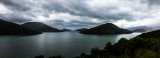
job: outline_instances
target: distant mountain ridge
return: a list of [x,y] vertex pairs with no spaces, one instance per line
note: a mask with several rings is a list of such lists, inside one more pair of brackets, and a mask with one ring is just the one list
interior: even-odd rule
[[160,30],[160,26],[152,26],[154,27],[150,27],[149,26],[148,31],[151,31]]
[[88,29],[86,28],[83,28],[75,30],[76,31],[84,31]]
[[147,38],[160,38],[160,30],[157,30],[155,31],[144,33],[136,37]]
[[33,35],[40,34],[40,32],[36,32],[27,28],[17,24],[10,22],[5,21],[1,19],[0,20],[0,35]]
[[132,33],[132,31],[128,31],[130,30],[120,28],[115,25],[111,23],[105,23],[107,24],[103,24],[93,28],[82,31],[80,31],[80,33],[85,34],[89,34],[100,35],[104,35],[117,34],[128,34]]
[[127,28],[127,29],[132,31],[138,29],[147,29],[149,27],[145,26],[139,26],[135,27]]
[[62,31],[70,31],[72,30],[66,29],[62,29]]
[[149,29],[149,27],[145,26],[139,26],[135,27],[127,28],[129,30],[135,32],[147,32]]
[[134,30],[132,31],[134,32],[147,32],[147,29],[136,29]]
[[139,27],[135,27],[127,28],[127,29],[134,32],[149,32],[153,31],[160,30],[160,26],[149,26],[151,27],[143,26],[137,26]]
[[43,23],[39,22],[28,22],[21,25],[32,30],[40,32],[63,32],[63,31],[56,28],[51,27]]

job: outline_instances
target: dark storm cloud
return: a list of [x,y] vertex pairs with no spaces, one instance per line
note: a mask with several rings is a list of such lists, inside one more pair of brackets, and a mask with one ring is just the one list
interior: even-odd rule
[[68,13],[73,15],[82,16],[86,16],[90,17],[101,18],[101,16],[100,15],[96,15],[96,13],[94,13],[91,11],[89,10],[91,9],[86,7],[88,6],[84,3],[86,2],[82,0],[82,1],[77,2],[77,0],[66,1],[64,0],[64,2],[59,2],[61,1],[52,0],[54,1],[50,1],[50,2],[43,5],[43,8],[49,11],[55,11],[59,13]]
[[101,23],[88,22],[78,21],[74,20],[69,22],[65,22],[65,21],[58,19],[60,20],[53,20],[49,22],[52,23],[56,25],[64,25],[68,26],[72,27],[71,26],[75,27],[78,26],[76,27],[80,26],[91,25],[99,25]]
[[[145,5],[149,4],[149,7],[152,7],[152,5],[159,5],[160,0],[100,0],[102,1],[96,0],[0,0],[0,5],[3,5],[8,11],[9,12],[5,13],[0,12],[0,18],[3,19],[14,22],[18,23],[22,23],[30,21],[40,21],[42,22],[47,21],[50,25],[58,27],[58,28],[63,27],[70,27],[74,28],[81,27],[91,27],[105,23],[110,22],[122,20],[131,21],[137,20],[137,19],[141,20],[141,18],[144,19],[148,17],[152,17],[152,16],[149,12],[147,7],[145,7]],[[98,22],[97,24],[97,21],[99,21],[101,20],[104,22]],[[150,14],[151,15],[146,15],[146,14]],[[151,11],[153,11],[152,10],[148,9]],[[93,20],[96,19],[96,21]],[[1,8],[0,10],[1,12]],[[152,9],[154,10],[156,9]]]
[[[68,13],[72,15],[81,16],[85,16],[95,18],[109,20],[107,19],[112,20],[110,19],[114,20],[127,19],[132,19],[132,15],[129,13],[121,13],[111,14],[113,13],[109,11],[113,10],[118,8],[114,6],[112,6],[104,8],[100,8],[95,10],[86,4],[87,3],[85,2],[89,0],[81,0],[82,1],[74,0],[67,1],[65,0],[46,0],[48,1],[44,1],[46,2],[38,5],[42,5],[43,9],[41,10],[48,10],[48,12],[50,12],[54,11],[60,13]],[[0,0],[0,3],[4,4],[6,7],[12,10],[17,11],[17,10],[20,11],[29,11],[33,6],[34,8],[33,4],[29,3],[27,5],[27,1],[23,0]],[[45,17],[49,17],[49,14],[46,13],[42,15]],[[35,16],[32,13],[29,15]],[[36,9],[36,6],[35,7]]]
[[160,0],[148,0],[149,5],[160,5]]
[[71,21],[70,23],[75,24],[88,25],[98,25],[100,23],[88,22],[79,21],[73,20],[75,21]]
[[27,22],[32,20],[31,19],[24,16],[17,14],[19,15],[11,14],[9,15],[8,16],[8,20],[12,22],[21,23]]
[[[94,18],[103,19],[107,19],[105,20],[110,19],[114,20],[127,19],[131,19],[132,17],[130,13],[122,13],[112,14],[112,12],[110,12],[111,10],[118,9],[118,7],[114,6],[107,7],[105,8],[101,8],[94,10],[93,11],[93,7],[92,9],[88,4],[87,5],[85,0],[84,0],[76,2],[78,1],[76,0],[72,0],[68,1],[64,0],[59,1],[53,0],[53,1],[51,0],[49,3],[43,4],[43,9],[45,9],[51,12],[52,11],[54,11],[60,13],[68,13],[72,15],[81,16],[85,16]],[[63,1],[65,2],[60,2]]]
[[6,20],[7,18],[5,15],[1,14],[0,15],[0,19]]
[[60,27],[60,29],[64,29],[65,28],[75,30],[81,28],[89,28],[97,26],[103,23],[98,23],[88,22],[78,21],[74,20],[69,22],[66,22],[60,19],[56,19],[58,20],[54,20],[47,22],[46,23],[46,24],[51,25],[53,27]]
[[65,21],[58,19],[52,21],[60,23],[66,22]]
[[30,6],[26,6],[27,4],[25,1],[21,0],[0,0],[0,3],[4,4],[6,7],[12,10],[17,11],[26,11],[30,10]]
[[6,15],[0,14],[0,18],[7,21],[18,23],[24,23],[30,21],[31,21],[31,19],[19,14],[8,14]]

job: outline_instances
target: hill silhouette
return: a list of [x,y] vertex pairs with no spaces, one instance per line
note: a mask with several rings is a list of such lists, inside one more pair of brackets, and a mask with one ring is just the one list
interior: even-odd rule
[[85,34],[91,34],[100,35],[104,35],[117,34],[129,34],[133,32],[131,31],[117,27],[117,26],[111,23],[107,23],[102,25],[101,25],[93,28],[82,31],[80,31],[80,33]]
[[27,28],[17,24],[10,22],[5,21],[1,19],[0,20],[0,35],[35,35],[40,33],[41,32],[36,32]]
[[155,31],[144,33],[136,37],[145,38],[160,38],[160,30],[157,30]]
[[86,28],[83,28],[75,30],[76,31],[84,31],[88,29]]
[[56,28],[52,28],[52,27],[40,22],[28,22],[21,25],[32,30],[39,32],[63,32],[63,31]]
[[70,31],[72,30],[66,29],[62,29],[62,31]]

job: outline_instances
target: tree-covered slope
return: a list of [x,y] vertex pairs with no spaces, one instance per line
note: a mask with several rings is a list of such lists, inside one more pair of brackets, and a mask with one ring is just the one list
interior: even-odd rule
[[160,30],[157,30],[155,31],[144,33],[136,37],[147,38],[160,38]]
[[10,22],[5,21],[1,19],[0,20],[0,35],[32,35],[39,34],[39,32],[35,32],[35,31],[29,29],[17,24]]
[[104,49],[101,50],[97,48],[93,48],[91,51],[91,54],[87,54],[83,53],[79,56],[75,57],[78,58],[159,58],[160,56],[160,30],[156,30],[158,31],[147,32],[149,33],[144,33],[136,37],[129,40],[128,40],[124,38],[120,39],[117,43],[113,44],[112,45],[109,41],[104,48]]
[[42,32],[61,32],[63,31],[56,28],[53,28],[43,23],[39,22],[28,22],[24,24],[21,25],[27,28],[31,29],[35,31]]
[[101,25],[93,28],[82,31],[80,31],[80,33],[85,34],[91,34],[100,35],[104,35],[117,34],[126,34],[133,33],[131,31],[117,27],[117,26],[111,23],[107,23],[102,25]]

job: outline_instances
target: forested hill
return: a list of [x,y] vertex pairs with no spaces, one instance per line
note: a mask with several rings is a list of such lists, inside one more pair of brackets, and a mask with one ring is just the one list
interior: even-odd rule
[[157,31],[147,32],[149,33],[144,33],[136,37],[147,38],[160,38],[160,30],[155,30]]
[[0,35],[33,35],[38,34],[41,32],[36,32],[32,30],[29,29],[17,24],[10,22],[5,21],[1,19],[0,20]]
[[63,31],[56,28],[54,28],[43,23],[39,22],[28,22],[24,24],[21,25],[27,28],[31,29],[35,31],[42,32],[63,32]]
[[96,27],[82,31],[80,31],[80,33],[85,34],[89,34],[100,35],[104,35],[117,34],[128,34],[133,33],[131,31],[117,27],[117,26],[111,23],[105,23],[107,24],[100,25]]

